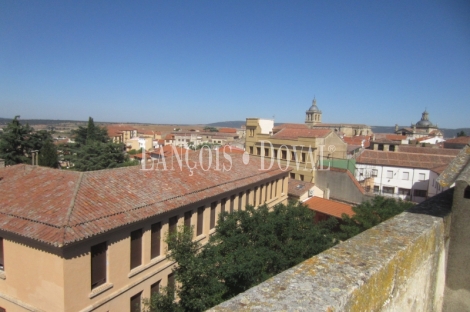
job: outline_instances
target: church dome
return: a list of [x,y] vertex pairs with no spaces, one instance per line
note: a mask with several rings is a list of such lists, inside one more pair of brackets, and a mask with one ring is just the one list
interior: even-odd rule
[[422,114],[422,116],[421,120],[416,123],[416,127],[423,127],[421,128],[428,127],[432,127],[434,126],[430,120],[429,119],[429,114],[426,109]]
[[312,104],[308,111],[306,112],[312,112],[321,113],[321,112],[317,106],[316,103],[316,99],[314,98],[312,102]]

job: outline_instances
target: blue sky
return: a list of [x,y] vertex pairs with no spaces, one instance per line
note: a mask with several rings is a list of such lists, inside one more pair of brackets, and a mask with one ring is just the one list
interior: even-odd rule
[[470,127],[470,2],[464,1],[256,1],[0,1],[0,117],[9,117],[86,120],[91,116],[97,121],[164,123],[205,123],[244,119],[248,117],[275,118],[276,122],[302,122],[314,96],[326,122],[363,123],[370,125],[408,125],[419,120],[424,109],[429,111],[431,121],[444,128]]

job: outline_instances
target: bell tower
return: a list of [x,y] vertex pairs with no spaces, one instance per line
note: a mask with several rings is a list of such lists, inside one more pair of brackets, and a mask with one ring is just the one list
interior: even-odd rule
[[316,99],[314,96],[311,107],[306,111],[306,115],[305,124],[310,128],[311,128],[316,125],[316,124],[321,123],[322,113],[318,108],[316,103]]

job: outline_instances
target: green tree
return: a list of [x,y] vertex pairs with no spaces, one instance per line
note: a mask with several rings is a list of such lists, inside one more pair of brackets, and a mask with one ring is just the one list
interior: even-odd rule
[[109,140],[109,138],[106,127],[94,126],[94,122],[92,117],[89,117],[89,119],[87,127],[80,126],[76,129],[71,131],[73,139],[78,146],[85,145],[89,143],[98,142],[107,143]]
[[[181,228],[176,233],[169,235],[166,239],[170,252],[167,257],[178,263],[174,270],[176,280],[179,286],[176,290],[179,299],[177,306],[184,311],[203,311],[222,302],[291,267],[334,245],[334,240],[331,230],[336,224],[334,220],[325,223],[313,224],[314,212],[299,203],[292,202],[287,205],[277,205],[270,211],[267,206],[262,206],[257,209],[247,205],[246,210],[220,214],[216,231],[205,246],[201,247],[199,243],[193,240],[193,229]],[[145,301],[148,309],[151,302],[167,302],[173,299],[164,293]],[[147,311],[160,311],[151,309]]]
[[53,140],[49,132],[43,130],[35,132],[33,128],[28,125],[22,125],[19,120],[19,116],[15,116],[13,120],[6,127],[0,137],[0,158],[4,159],[6,165],[12,165],[20,163],[31,163],[31,152],[40,150],[46,142]]
[[218,129],[214,127],[207,126],[203,128],[204,131],[213,132],[219,132],[219,131]]
[[174,300],[175,296],[175,290],[172,288],[164,287],[161,288],[159,293],[153,295],[149,298],[144,298],[142,301],[143,308],[143,312],[182,312],[183,310],[179,304]]
[[38,160],[40,166],[45,166],[53,168],[58,168],[59,166],[57,150],[56,146],[54,145],[52,141],[49,140],[44,143],[42,147],[39,151]]
[[456,137],[466,136],[466,134],[463,130],[459,132],[458,131],[456,135],[458,136]]
[[76,150],[72,158],[72,161],[74,165],[74,170],[81,171],[88,171],[106,169],[121,167],[128,159],[123,152],[122,144],[116,144],[111,142],[107,143],[103,143],[96,141],[82,146]]
[[368,201],[366,201],[352,208],[355,213],[356,214],[351,217],[345,214],[342,215],[343,224],[340,225],[341,232],[339,233],[338,237],[343,240],[348,239],[362,232],[363,231],[375,226],[384,221],[412,207],[414,204],[410,202],[402,201],[401,199],[397,200],[393,198],[388,198],[380,196],[376,196]]

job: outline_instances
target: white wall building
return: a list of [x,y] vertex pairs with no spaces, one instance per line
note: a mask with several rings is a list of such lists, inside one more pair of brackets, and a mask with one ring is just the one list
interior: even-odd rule
[[412,153],[390,152],[365,150],[357,159],[356,166],[356,178],[359,182],[369,186],[365,190],[386,196],[391,196],[415,202],[420,202],[441,192],[446,189],[437,184],[435,180],[455,156],[447,155],[435,155]]

